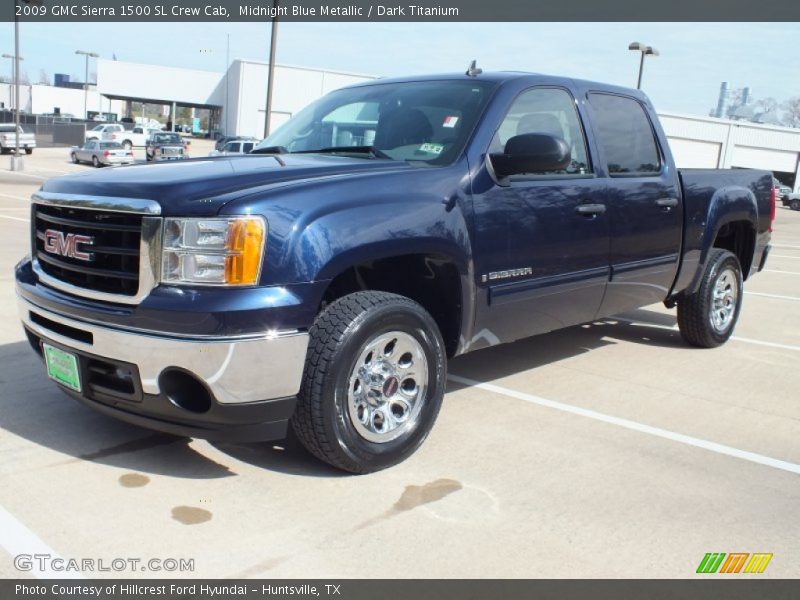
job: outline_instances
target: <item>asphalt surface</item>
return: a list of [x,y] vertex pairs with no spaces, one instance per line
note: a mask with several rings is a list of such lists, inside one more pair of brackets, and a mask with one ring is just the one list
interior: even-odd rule
[[0,577],[64,575],[46,567],[18,572],[12,557],[37,552],[110,564],[113,559],[194,559],[194,571],[164,573],[128,568],[120,572],[83,571],[82,576],[325,577],[554,577],[692,577],[706,552],[773,553],[763,575],[718,575],[710,577],[800,577],[797,513],[800,495],[800,213],[779,208],[768,269],[747,282],[742,314],[733,340],[721,348],[703,351],[685,346],[675,328],[675,313],[657,305],[598,322],[467,355],[451,362],[452,377],[439,420],[422,450],[400,466],[370,476],[345,476],[314,460],[292,438],[276,444],[215,444],[157,434],[103,417],[69,399],[46,378],[42,364],[26,343],[16,312],[12,267],[28,250],[28,198],[47,176],[92,168],[68,164],[66,152],[41,149],[27,159],[27,174],[8,173],[6,156],[0,165],[0,482]]

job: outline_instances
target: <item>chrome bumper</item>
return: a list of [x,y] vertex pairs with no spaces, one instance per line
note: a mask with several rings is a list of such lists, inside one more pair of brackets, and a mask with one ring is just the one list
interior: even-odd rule
[[[138,368],[143,393],[154,395],[161,394],[157,381],[164,368],[177,367],[190,372],[202,380],[210,389],[218,403],[231,405],[294,396],[299,391],[308,342],[308,333],[294,331],[277,331],[238,337],[187,337],[163,335],[153,332],[113,328],[70,318],[45,310],[18,296],[18,312],[25,326],[42,338],[52,340],[65,347],[112,360],[135,364]],[[52,330],[32,320],[31,313],[58,324],[91,334],[91,342],[87,343]]]

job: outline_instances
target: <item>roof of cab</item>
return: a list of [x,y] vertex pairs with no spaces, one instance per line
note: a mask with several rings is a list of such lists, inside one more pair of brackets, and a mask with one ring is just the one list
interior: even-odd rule
[[621,93],[647,100],[646,96],[639,90],[617,85],[538,73],[517,71],[496,71],[492,72],[483,72],[476,76],[469,76],[465,72],[457,73],[444,73],[386,78],[381,78],[360,82],[347,87],[361,87],[373,85],[420,82],[425,81],[449,81],[458,80],[487,81],[501,84],[506,82],[523,79],[529,80],[531,84],[569,85],[570,83],[577,86],[596,90]]

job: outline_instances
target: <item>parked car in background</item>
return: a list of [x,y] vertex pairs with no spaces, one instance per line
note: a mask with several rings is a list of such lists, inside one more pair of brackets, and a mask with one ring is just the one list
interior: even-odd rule
[[89,140],[81,147],[72,147],[70,151],[70,156],[73,163],[77,164],[83,162],[93,163],[94,167],[133,164],[135,161],[133,153],[130,149],[127,149],[117,142],[98,140]]
[[229,141],[219,150],[214,150],[209,153],[209,157],[245,154],[250,153],[259,141],[257,138],[245,138],[233,141]]
[[[17,146],[17,130],[15,124],[12,123],[8,124],[0,124],[0,151],[4,154],[12,152]],[[36,146],[35,134],[25,132],[21,125],[19,128],[19,142],[20,150],[24,150],[26,154],[31,154]]]
[[120,124],[100,124],[91,129],[86,131],[85,138],[87,140],[103,139],[106,134],[110,134],[116,132],[124,132],[124,127]]
[[179,134],[170,132],[155,132],[148,140],[146,147],[146,161],[156,161],[179,160],[189,158],[188,149],[188,144]]
[[149,138],[156,133],[160,133],[159,129],[137,126],[130,130],[116,131],[107,132],[103,134],[102,139],[109,141],[114,141],[120,143],[125,149],[131,149],[134,147],[145,147]]
[[250,136],[221,136],[216,141],[214,150],[218,151],[222,151],[223,148],[228,142],[240,140],[248,140],[257,139]]
[[789,195],[786,199],[783,200],[783,205],[788,206],[791,210],[800,211],[800,193],[794,193]]
[[792,188],[784,184],[779,180],[773,176],[773,184],[776,190],[777,197],[781,200],[784,206],[789,206],[789,197],[792,193]]

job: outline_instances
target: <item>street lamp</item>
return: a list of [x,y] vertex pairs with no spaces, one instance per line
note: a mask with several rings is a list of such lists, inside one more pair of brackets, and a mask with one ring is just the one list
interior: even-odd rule
[[265,122],[264,135],[265,139],[269,135],[271,127],[271,117],[273,97],[274,70],[277,45],[278,17],[279,7],[279,0],[273,0],[274,15],[271,25],[271,36],[268,71],[268,86],[265,111]]
[[647,46],[638,42],[633,42],[629,45],[628,49],[632,51],[637,51],[641,53],[637,85],[637,89],[641,89],[642,76],[645,57],[648,55],[653,56],[658,56],[659,52],[654,48],[650,46]]
[[84,106],[84,118],[88,120],[88,74],[89,58],[98,58],[99,54],[92,52],[84,51],[80,50],[76,50],[75,55],[85,55],[85,76],[84,87],[85,91]]

